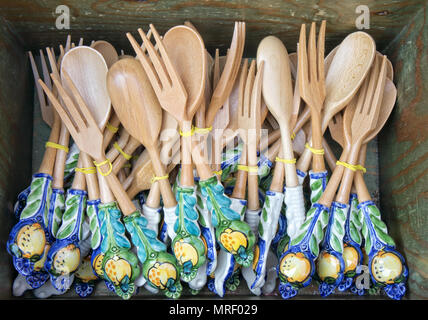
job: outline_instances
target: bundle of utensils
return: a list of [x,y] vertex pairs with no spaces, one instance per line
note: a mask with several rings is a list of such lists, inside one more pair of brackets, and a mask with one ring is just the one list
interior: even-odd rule
[[[153,293],[162,292],[169,298],[179,298],[185,283],[195,295],[205,286],[221,297],[244,281],[253,295],[270,294],[277,289],[284,299],[291,298],[316,279],[321,296],[348,290],[360,295],[368,291],[356,283],[362,263],[369,266],[371,292],[384,291],[390,298],[399,299],[405,294],[408,270],[364,182],[367,143],[375,138],[388,119],[396,100],[392,66],[387,57],[378,52],[372,38],[365,32],[353,32],[325,57],[324,50],[326,23],[322,22],[316,40],[316,24],[312,23],[308,37],[303,23],[296,53],[289,54],[281,39],[269,35],[259,43],[256,60],[243,59],[246,23],[237,21],[227,56],[210,56],[197,29],[189,21],[168,30],[162,37],[151,24],[148,32],[138,29],[142,42],[126,33],[136,55],[119,55],[110,43],[100,40],[85,46],[82,38],[76,46],[69,38],[57,57],[53,48],[46,48],[47,60],[40,49],[42,80],[33,57],[29,52],[43,119],[51,128],[42,162],[29,187],[18,196],[15,213],[19,221],[10,232],[7,249],[19,274],[14,283],[15,296],[32,289],[37,298],[66,293],[73,284],[81,298],[91,295],[99,280],[120,297],[128,300],[141,286]],[[323,135],[327,129],[343,150],[338,161]],[[309,179],[309,197],[305,196],[307,175]]]

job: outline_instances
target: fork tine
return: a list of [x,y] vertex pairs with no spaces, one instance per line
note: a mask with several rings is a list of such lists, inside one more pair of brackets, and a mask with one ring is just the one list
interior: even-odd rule
[[51,48],[46,48],[46,50],[48,58],[51,68],[52,72],[57,78],[58,79],[60,79],[59,74],[59,72],[57,68],[57,63],[53,54],[50,49]]
[[28,53],[33,73],[34,78],[36,85],[38,96],[39,101],[41,109],[42,108],[46,108],[47,105],[45,97],[38,81],[40,78],[33,56],[30,50]]
[[[149,31],[148,30],[146,37],[147,35],[147,37],[151,42],[152,35],[152,31],[150,28]],[[147,52],[146,47],[144,41],[141,45],[141,48],[145,54]]]
[[244,116],[246,117],[250,117],[251,99],[251,94],[253,86],[255,75],[255,69],[256,61],[252,60],[249,71],[247,77],[245,89],[244,104]]
[[42,71],[43,75],[43,79],[48,88],[52,90],[52,84],[50,80],[48,68],[46,62],[45,57],[43,53],[43,50],[40,49],[39,51],[41,60]]
[[383,93],[386,81],[386,65],[387,59],[386,55],[384,55],[381,64],[382,62],[377,82],[375,92],[373,96],[372,103],[372,107],[369,112],[370,118],[372,122],[372,126],[373,130],[377,123],[377,119],[380,111],[380,104],[382,103]]
[[299,90],[301,97],[307,100],[308,98],[308,85],[309,81],[308,76],[308,61],[306,47],[306,28],[305,24],[302,24],[301,27],[299,40],[298,51],[298,74]]
[[60,69],[62,60],[65,53],[65,50],[62,44],[60,46],[59,44],[60,54],[58,58],[57,64],[57,68],[58,70]]
[[71,92],[72,96],[80,109],[81,112],[89,127],[90,126],[99,127],[95,120],[91,112],[87,106],[79,92],[68,73],[64,70],[63,71],[64,79],[66,83],[68,88]]
[[219,50],[220,49],[216,48],[215,55],[213,71],[213,88],[214,90],[217,85],[219,80],[220,74],[219,56]]
[[157,74],[155,72],[151,63],[149,63],[148,59],[143,51],[133,36],[129,33],[126,34],[126,35],[132,46],[137,55],[137,56],[145,71],[147,75],[150,80],[151,84],[157,95],[159,95],[160,94],[162,90],[162,86],[159,79],[158,78]]
[[317,65],[318,67],[318,71],[319,91],[321,95],[322,101],[324,101],[326,95],[325,82],[325,68],[324,63],[325,65],[324,59],[325,61],[325,40],[326,24],[326,20],[323,20],[319,31],[317,46],[318,57],[318,61]]
[[376,59],[373,62],[372,68],[369,76],[368,83],[367,91],[366,95],[366,99],[365,99],[362,112],[366,114],[368,114],[370,109],[372,108],[372,102],[375,88],[379,72],[379,65]]
[[[160,80],[163,87],[170,87],[172,84],[172,82],[168,75],[167,71],[161,60],[160,56],[154,48],[152,43],[148,39],[140,27],[138,31],[143,39],[144,43],[145,43],[146,49],[151,61],[154,68],[157,73],[158,77]],[[156,41],[161,48],[161,41],[156,31],[153,26],[153,35]],[[152,28],[152,25],[149,26]]]
[[66,45],[65,48],[65,52],[68,52],[70,50],[71,44],[71,35],[67,35]]
[[[250,113],[250,117],[251,117],[258,120],[260,118],[261,100],[261,96],[262,82],[264,65],[264,61],[261,61],[261,62],[258,67],[257,74],[256,74],[252,90],[251,108]],[[257,125],[261,124],[259,123],[261,122],[257,121]]]
[[314,84],[317,80],[317,54],[316,49],[317,51],[315,40],[316,29],[316,25],[315,22],[312,22],[309,34],[308,46],[307,50],[308,50],[308,59],[309,77],[309,81]]
[[40,78],[38,82],[41,86],[48,97],[53,106],[59,115],[61,119],[66,126],[68,130],[72,136],[77,134],[77,132],[76,128],[74,124],[68,115],[69,114],[65,111],[63,106],[61,105],[52,92],[45,84]]
[[73,122],[75,123],[78,130],[82,130],[87,127],[80,113],[76,107],[72,98],[70,97],[61,84],[61,83],[52,73],[51,76],[54,83],[57,88],[59,95],[66,106],[69,113]]
[[[185,89],[181,79],[176,71],[174,66],[171,61],[163,44],[162,40],[154,26],[154,25],[150,24],[150,28],[152,29],[155,40],[162,58],[160,61],[163,67],[166,68],[166,75],[171,81],[174,87],[175,86],[179,86],[185,94],[187,98],[187,92]],[[193,30],[192,31],[196,33],[199,38],[199,34]],[[158,56],[157,54],[156,52],[156,56]]]
[[244,59],[244,61],[241,72],[239,83],[238,105],[238,115],[241,116],[243,115],[244,95],[245,93],[245,85],[247,76],[248,68],[248,59]]

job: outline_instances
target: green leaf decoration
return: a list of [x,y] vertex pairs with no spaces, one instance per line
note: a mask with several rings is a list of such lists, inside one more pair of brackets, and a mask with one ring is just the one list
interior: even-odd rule
[[176,214],[178,218],[175,224],[174,229],[175,233],[185,232],[191,235],[198,237],[200,236],[200,230],[198,225],[198,221],[199,215],[196,209],[196,201],[197,203],[195,192],[193,187],[189,188],[186,188],[178,186],[176,192],[176,199],[178,204],[176,210]]
[[362,241],[361,233],[362,223],[359,216],[359,212],[357,207],[358,205],[358,199],[356,195],[354,196],[351,195],[351,199],[349,213],[349,235],[352,240],[356,243],[360,245],[361,245]]
[[41,175],[35,174],[32,179],[30,187],[30,192],[27,198],[26,204],[20,216],[20,220],[31,218],[39,214],[43,214],[45,225],[47,225],[47,213],[49,209],[49,202],[51,190],[51,185],[52,179],[49,175],[49,179],[46,175]]
[[330,245],[336,252],[343,253],[343,239],[345,232],[345,227],[346,217],[345,213],[347,210],[347,208],[341,208],[334,204],[333,203],[332,210],[332,216],[333,222],[331,226],[330,232],[329,243]]
[[310,171],[309,175],[310,177],[310,182],[309,182],[311,193],[310,198],[311,204],[315,203],[319,202],[318,201],[321,197],[323,193],[328,180],[327,177],[327,171],[316,173]]
[[119,247],[129,249],[131,248],[131,245],[125,234],[125,227],[122,223],[120,219],[121,217],[121,213],[117,206],[116,202],[112,202],[105,204],[99,204],[99,216],[101,224],[101,228],[100,229],[102,237],[101,246],[101,251],[105,253],[112,247]]
[[57,234],[60,227],[62,221],[62,217],[65,209],[65,201],[64,194],[62,190],[54,190],[53,189],[51,197],[55,197],[53,205],[53,206],[54,207],[49,209],[54,212],[52,212],[52,222],[50,227],[50,231],[52,235],[56,238],[57,238]]
[[57,233],[57,239],[64,239],[69,237],[79,231],[78,235],[80,239],[82,228],[84,208],[86,208],[86,192],[81,190],[77,190],[71,189],[67,193],[65,204],[65,209],[64,213],[62,217],[62,223],[60,228]]
[[262,224],[260,222],[258,225],[258,231],[260,236],[263,237],[264,233],[264,229]]
[[98,219],[98,207],[100,203],[100,200],[94,200],[90,201],[87,201],[87,204],[86,213],[89,219],[89,225],[91,233],[91,247],[94,251],[96,249],[100,246],[101,240],[101,234],[100,227]]

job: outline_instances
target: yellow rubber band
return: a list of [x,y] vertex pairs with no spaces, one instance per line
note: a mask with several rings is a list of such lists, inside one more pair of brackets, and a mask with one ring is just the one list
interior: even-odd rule
[[239,165],[238,163],[237,169],[242,171],[253,172],[258,172],[258,166],[253,166]]
[[119,128],[117,127],[115,127],[108,122],[107,121],[106,127],[110,132],[114,134],[115,133],[117,132]]
[[66,152],[67,153],[69,152],[69,148],[65,146],[52,142],[48,141],[47,143],[46,141],[45,147],[49,147],[62,150]]
[[119,146],[117,142],[116,141],[113,145],[113,146],[126,160],[130,160],[132,157],[132,155],[130,155],[124,152],[122,148]]
[[76,167],[75,170],[76,171],[86,174],[95,174],[96,172],[96,167],[92,167],[80,168]]
[[366,168],[360,165],[354,165],[344,162],[338,160],[336,163],[336,165],[341,165],[353,171],[361,170],[364,174],[366,172]]
[[169,175],[167,174],[164,176],[153,176],[151,180],[151,183],[153,183],[160,180],[168,179],[169,177]]
[[213,171],[214,174],[218,175],[222,175],[223,171],[221,170],[217,171]]
[[205,134],[209,133],[212,129],[212,126],[207,128],[202,128],[194,127],[194,132],[200,134]]
[[[98,163],[95,161],[93,161],[93,162],[97,169],[99,173],[103,176],[107,176],[111,173],[113,168],[112,165],[111,161],[108,159],[106,159],[106,160],[100,163]],[[105,173],[101,171],[100,167],[108,163],[109,165],[109,170]]]
[[195,132],[195,128],[192,124],[192,127],[190,131],[185,132],[181,131],[181,130],[180,128],[179,132],[182,137],[186,137],[193,136]]
[[276,162],[280,162],[288,164],[295,164],[296,162],[296,158],[290,159],[284,159],[277,157],[275,159]]
[[294,140],[296,136],[296,133],[293,132],[290,137],[292,141],[293,140]]
[[310,147],[308,143],[306,143],[305,146],[305,148],[309,149],[313,154],[322,155],[324,155],[325,151],[324,153],[324,149],[317,149]]

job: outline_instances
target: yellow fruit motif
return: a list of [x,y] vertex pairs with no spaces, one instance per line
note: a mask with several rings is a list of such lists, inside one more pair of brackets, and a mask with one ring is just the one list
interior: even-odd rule
[[334,256],[333,255],[326,252],[323,252],[319,257],[319,259],[317,265],[317,273],[321,280],[323,281],[328,277],[332,278],[337,279],[338,276],[340,271],[340,261]]
[[39,271],[43,269],[45,262],[46,261],[48,252],[51,246],[49,245],[51,244],[47,244],[45,247],[45,249],[42,258],[34,264],[34,271]]
[[377,255],[373,259],[372,265],[371,266],[372,270],[372,274],[376,281],[383,283],[389,284],[394,283],[394,280],[402,274],[403,268],[400,258],[396,254],[389,252],[379,251]]
[[232,229],[228,228],[223,231],[223,232],[220,237],[220,241],[226,250],[232,254],[237,254],[240,247],[247,248],[247,239],[245,235],[241,232],[239,231],[233,231]]
[[93,261],[93,269],[97,275],[101,276],[99,277],[103,276],[104,272],[102,268],[102,263],[104,258],[104,254],[101,253],[97,255]]
[[148,275],[149,281],[162,290],[166,289],[166,285],[168,281],[168,279],[177,279],[177,273],[176,269],[172,264],[167,262],[163,263],[161,263],[157,262],[154,266],[149,269]]
[[118,286],[122,283],[121,282],[127,275],[130,280],[132,274],[132,270],[130,265],[127,261],[123,259],[118,256],[114,256],[108,260],[105,265],[105,272],[108,277],[113,284],[117,286]]
[[86,283],[92,280],[96,280],[97,276],[93,273],[89,256],[84,259],[77,270],[75,274],[79,279]]
[[53,261],[53,267],[57,273],[64,274],[69,274],[73,272],[78,268],[80,261],[80,249],[73,244],[70,244],[65,247],[59,250],[55,255]]
[[35,223],[30,225],[25,225],[19,232],[16,238],[16,242],[18,247],[23,254],[23,258],[30,258],[36,255],[41,256],[44,251],[46,243],[45,233],[42,227],[39,223]]
[[258,245],[255,245],[254,252],[254,257],[252,266],[253,270],[255,270],[259,259],[260,254],[260,250]]
[[180,264],[183,264],[188,261],[191,261],[193,267],[194,266],[198,263],[198,253],[196,249],[189,243],[186,242],[182,239],[181,239],[174,244],[174,254]]
[[311,265],[307,258],[300,251],[296,254],[292,253],[287,254],[281,261],[280,266],[280,271],[282,275],[286,278],[288,282],[303,282],[307,279],[310,274],[311,270]]
[[346,244],[344,244],[343,258],[345,263],[345,268],[344,273],[348,272],[349,271],[355,271],[359,261],[359,254],[357,250],[353,247]]

